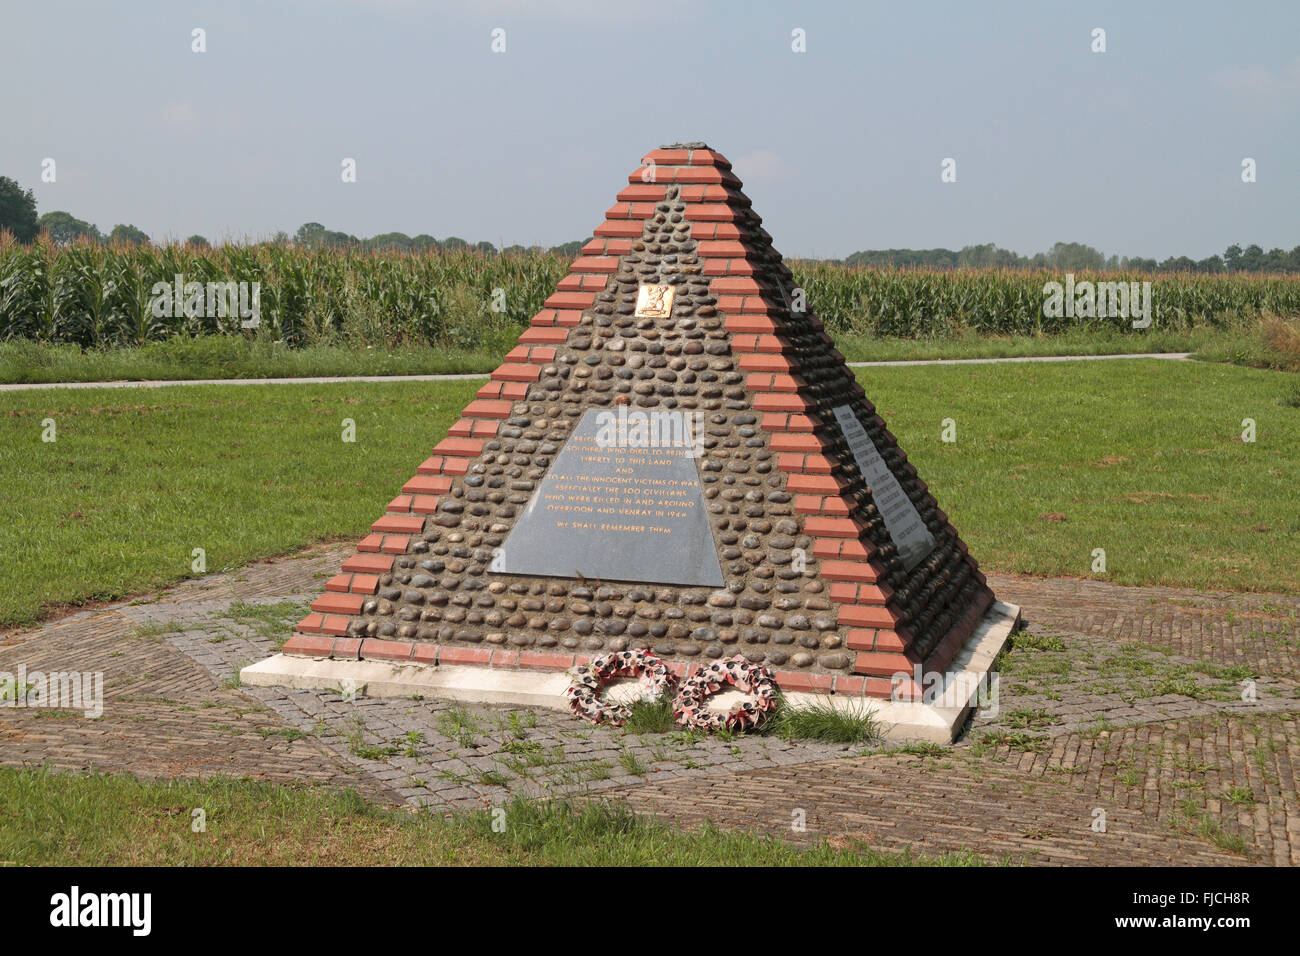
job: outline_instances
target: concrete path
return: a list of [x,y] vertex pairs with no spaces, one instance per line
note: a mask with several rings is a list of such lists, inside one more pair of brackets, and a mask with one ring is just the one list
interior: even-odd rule
[[1214,594],[1169,588],[1123,588],[1101,582],[989,575],[998,597],[1022,605],[1027,624],[1002,662],[996,712],[982,713],[956,746],[898,749],[788,742],[761,736],[722,740],[677,733],[639,735],[589,727],[561,713],[486,707],[463,708],[433,700],[346,699],[338,693],[238,687],[238,668],[269,655],[352,548],[336,544],[184,583],[157,595],[74,614],[37,629],[0,634],[0,669],[103,671],[106,691],[103,717],[94,720],[74,711],[0,707],[0,765],[134,773],[154,777],[201,777],[218,773],[349,786],[382,803],[466,809],[498,804],[512,794],[613,798],[686,826],[703,821],[765,831],[796,841],[866,841],[879,848],[931,854],[955,850],[1034,863],[1173,864],[1300,864],[1300,664],[1300,598],[1286,595]]
[[1187,352],[1173,352],[1171,353],[1148,353],[1093,355],[999,357],[982,358],[911,360],[868,362],[849,362],[850,367],[884,367],[930,365],[997,364],[1014,363],[1090,361],[1132,359],[1188,360],[1193,353]]
[[467,374],[451,374],[290,378],[178,380],[157,380],[135,381],[49,383],[14,383],[0,384],[0,392],[47,389],[154,388],[177,386],[220,385],[328,384],[356,382],[452,381],[488,378],[488,373],[471,373]]
[[[48,389],[137,388],[153,388],[175,386],[218,385],[330,384],[356,382],[449,381],[487,378],[488,373],[287,378],[174,380],[52,383],[16,383],[0,384],[0,392]],[[1102,355],[982,358],[964,359],[945,359],[847,363],[852,367],[873,367],[1050,362],[1132,359],[1155,359],[1186,360],[1192,352]]]

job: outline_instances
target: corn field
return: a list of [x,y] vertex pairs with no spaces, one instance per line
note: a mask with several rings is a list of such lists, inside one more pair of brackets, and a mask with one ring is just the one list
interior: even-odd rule
[[[550,254],[492,256],[474,252],[388,253],[296,248],[271,244],[214,248],[35,244],[26,247],[0,235],[0,338],[76,344],[86,348],[130,346],[180,336],[251,333],[295,345],[341,343],[388,346],[413,343],[461,349],[508,347],[566,273],[570,260]],[[938,271],[849,268],[831,264],[793,261],[790,267],[815,312],[833,333],[928,338],[966,332],[986,334],[1032,334],[1131,325],[1123,318],[1044,318],[1044,283],[1064,279],[1060,274],[993,270]],[[1265,314],[1300,316],[1300,276],[1171,274],[1076,276],[1076,280],[1151,280],[1154,327],[1179,331],[1198,325],[1232,326]],[[179,274],[184,282],[257,282],[260,287],[260,325],[254,330],[241,329],[237,318],[200,313],[158,316],[153,306],[155,283],[171,286]]]
[[[832,332],[910,338],[943,337],[964,332],[992,335],[1033,334],[1104,328],[1120,331],[1133,328],[1129,318],[1045,317],[1045,284],[1065,282],[1060,272],[981,269],[950,270],[880,270],[842,267],[824,263],[793,262],[790,267],[813,309]],[[1074,275],[1076,289],[1081,282],[1151,282],[1152,327],[1179,332],[1202,324],[1227,328],[1252,322],[1261,315],[1300,316],[1300,276],[1247,274],[1209,275],[1186,273],[1092,273]]]

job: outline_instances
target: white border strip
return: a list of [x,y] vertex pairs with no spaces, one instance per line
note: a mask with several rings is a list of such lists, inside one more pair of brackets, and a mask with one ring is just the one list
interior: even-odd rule
[[[568,711],[564,692],[571,682],[566,672],[498,669],[482,666],[421,664],[312,658],[279,654],[240,670],[243,685],[318,690],[345,690],[349,687],[370,697],[426,697],[445,698],[468,703],[540,707]],[[954,706],[797,692],[785,693],[786,703],[794,707],[831,706],[847,711],[869,711],[875,716],[887,741],[921,740],[948,744],[956,737],[972,707],[970,701]],[[974,687],[981,686],[1020,617],[1020,607],[995,601],[948,670],[945,683]]]

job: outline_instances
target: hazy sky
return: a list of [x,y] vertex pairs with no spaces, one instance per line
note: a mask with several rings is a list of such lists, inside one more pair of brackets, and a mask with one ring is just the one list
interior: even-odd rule
[[[729,157],[780,251],[788,255],[841,256],[863,248],[947,246],[990,241],[1027,254],[1059,241],[1081,241],[1118,255],[1205,257],[1234,242],[1291,248],[1300,240],[1300,2],[956,3],[751,3],[698,0],[502,0],[457,4],[391,0],[270,0],[242,3],[5,1],[0,19],[0,172],[35,190],[41,213],[61,208],[102,228],[129,221],[159,238],[264,236],[314,220],[361,237],[387,231],[546,246],[589,235],[647,149],[676,140],[705,140]],[[957,161],[957,183],[939,181],[946,156]],[[357,182],[340,181],[343,158],[357,160]],[[1245,156],[1257,161],[1257,183],[1240,181]],[[207,52],[191,53],[191,30],[205,29]],[[1106,53],[1090,51],[1095,27],[1106,29]],[[39,181],[46,157],[56,160],[57,182]],[[791,51],[793,29],[806,30],[806,53]],[[505,29],[506,52],[493,54],[491,32]]]

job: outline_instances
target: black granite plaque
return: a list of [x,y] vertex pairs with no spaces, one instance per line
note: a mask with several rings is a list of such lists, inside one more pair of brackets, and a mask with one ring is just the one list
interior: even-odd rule
[[888,466],[849,405],[834,407],[832,412],[842,431],[862,474],[870,489],[875,506],[882,517],[906,569],[910,571],[932,551],[936,542],[914,505]]
[[575,577],[613,581],[721,587],[723,578],[705,507],[687,415],[679,411],[628,412],[625,405],[617,410],[587,409],[540,483],[535,495],[509,535],[491,570],[501,573]]

